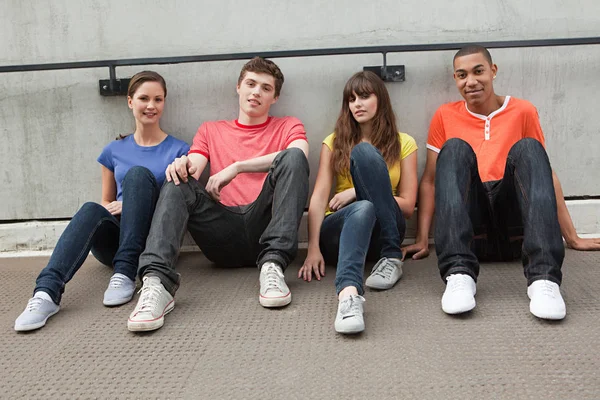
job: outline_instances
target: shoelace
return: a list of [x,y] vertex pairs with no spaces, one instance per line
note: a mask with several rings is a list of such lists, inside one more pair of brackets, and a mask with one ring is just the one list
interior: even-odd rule
[[124,277],[120,276],[112,276],[109,283],[109,288],[113,288],[114,289],[122,287],[125,283],[126,282]]
[[28,302],[27,306],[27,310],[31,312],[34,311],[35,311],[40,308],[43,302],[43,298],[33,297]]
[[275,267],[269,265],[265,273],[265,283],[264,281],[265,288],[265,292],[273,290],[281,291],[281,285],[280,280],[284,278],[283,274]]
[[141,293],[140,300],[140,304],[139,311],[143,311],[147,309],[151,309],[155,308],[158,304],[160,293],[160,288],[155,285],[144,285],[139,291],[138,293]]
[[364,297],[357,295],[352,295],[342,301],[340,305],[340,314],[344,317],[350,315],[355,315],[359,313],[359,307],[364,301]]
[[542,294],[546,296],[548,296],[554,298],[556,297],[556,294],[553,285],[552,286],[549,282],[543,281],[539,288],[539,289]]
[[454,274],[449,276],[448,275],[447,282],[449,286],[450,284],[450,289],[452,292],[461,291],[466,289],[468,285],[467,286],[468,280],[469,282],[468,276],[461,274]]
[[379,275],[386,279],[390,278],[396,266],[393,262],[386,258],[382,258],[380,262],[376,265],[374,267],[372,271],[372,275],[373,274]]

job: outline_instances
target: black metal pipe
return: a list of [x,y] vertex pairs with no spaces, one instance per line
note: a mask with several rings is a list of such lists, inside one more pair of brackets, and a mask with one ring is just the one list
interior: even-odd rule
[[600,37],[588,37],[586,38],[551,39],[522,40],[512,41],[445,43],[431,44],[399,45],[315,49],[276,51],[259,51],[253,52],[172,57],[138,58],[131,59],[109,60],[57,63],[20,65],[0,66],[0,73],[50,70],[73,69],[144,65],[155,65],[221,61],[246,60],[258,55],[267,58],[285,58],[342,55],[382,53],[422,52],[456,50],[466,45],[473,44],[478,44],[491,49],[496,48],[549,47],[588,45],[600,44]]

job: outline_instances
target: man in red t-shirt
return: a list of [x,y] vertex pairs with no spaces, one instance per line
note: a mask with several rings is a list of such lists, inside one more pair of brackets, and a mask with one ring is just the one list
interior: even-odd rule
[[[145,250],[140,257],[138,276],[143,282],[140,298],[128,321],[128,329],[132,331],[145,331],[159,329],[164,324],[164,315],[173,309],[175,293],[180,284],[180,276],[174,269],[182,239],[187,229],[208,259],[220,265],[239,266],[256,263],[260,271],[260,286],[259,303],[265,307],[281,307],[291,303],[291,294],[285,282],[283,271],[297,254],[297,231],[307,201],[309,169],[307,158],[308,146],[305,129],[297,117],[269,117],[269,109],[278,99],[284,78],[277,64],[256,56],[243,67],[238,80],[239,112],[237,120],[204,122],[199,128],[188,155],[175,160],[166,170],[167,183],[163,186],[155,211]],[[205,187],[197,181],[210,160],[210,177]]]
[[524,100],[494,94],[493,83],[498,70],[486,48],[479,46],[467,46],[457,52],[454,58],[454,77],[456,85],[464,100],[443,105],[436,112],[431,122],[427,144],[428,152],[425,170],[420,185],[417,241],[404,249],[416,259],[428,256],[429,231],[435,208],[435,243],[439,269],[443,280],[447,282],[441,308],[450,315],[471,311],[475,306],[476,281],[479,271],[479,260],[506,260],[522,257],[530,300],[530,311],[537,317],[547,319],[563,319],[567,310],[559,289],[564,251],[561,232],[570,247],[582,250],[600,250],[600,239],[579,239],[567,210],[560,184],[550,165],[544,146],[544,138],[535,106]]

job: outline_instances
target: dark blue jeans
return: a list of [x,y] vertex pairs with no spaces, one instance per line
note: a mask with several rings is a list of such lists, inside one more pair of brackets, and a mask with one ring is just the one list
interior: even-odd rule
[[517,142],[508,153],[503,180],[482,183],[479,175],[476,156],[469,144],[460,139],[449,139],[440,151],[437,161],[435,184],[435,205],[436,209],[435,240],[438,263],[442,279],[453,273],[468,274],[476,280],[479,272],[479,261],[510,260],[521,256],[528,285],[537,280],[544,279],[560,284],[562,278],[561,267],[564,256],[564,248],[558,218],[551,166],[543,146],[536,139],[526,138]]
[[180,275],[174,270],[186,229],[208,259],[220,265],[234,267],[255,264],[259,266],[268,261],[278,262],[284,270],[296,256],[298,245],[297,233],[308,195],[309,164],[301,149],[293,148],[280,152],[273,162],[257,199],[249,205],[230,207],[215,201],[198,181],[192,178],[178,185],[168,182],[163,186],[153,219],[145,250],[140,257],[138,276],[152,275],[160,278],[164,287],[173,295],[179,287]]
[[400,247],[405,235],[406,225],[405,219],[393,196],[387,166],[380,152],[369,143],[360,143],[352,149],[350,161],[350,171],[356,194],[356,201],[325,217],[320,231],[320,249],[327,263],[337,263],[335,284],[337,293],[349,286],[355,286],[360,294],[364,294],[363,281],[365,259],[374,260],[382,257],[395,258],[403,258]]
[[43,290],[48,293],[56,304],[60,303],[64,288],[84,262],[90,251],[103,264],[114,267],[114,272],[123,274],[135,281],[139,257],[145,246],[154,210],[160,190],[153,174],[146,168],[137,166],[130,169],[123,180],[122,212],[120,220],[111,214],[100,204],[89,202],[84,204],[72,219],[61,236],[46,267],[42,270],[36,281],[35,291]]

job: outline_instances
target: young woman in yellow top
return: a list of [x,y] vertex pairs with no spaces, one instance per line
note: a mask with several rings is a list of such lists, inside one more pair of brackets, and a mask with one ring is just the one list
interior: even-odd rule
[[[335,283],[339,301],[334,330],[341,333],[357,333],[364,330],[363,306],[363,273],[366,259],[379,259],[365,283],[370,288],[383,290],[391,288],[402,275],[402,253],[400,247],[405,235],[405,219],[413,214],[417,193],[417,147],[413,137],[398,131],[388,92],[380,78],[371,72],[359,72],[352,76],[344,87],[342,107],[333,133],[323,141],[316,184],[311,198],[308,216],[309,230],[309,245],[307,257],[297,276],[311,282],[313,274],[318,281],[325,272],[325,261],[337,264]],[[334,177],[336,183],[334,197],[329,199]]]

